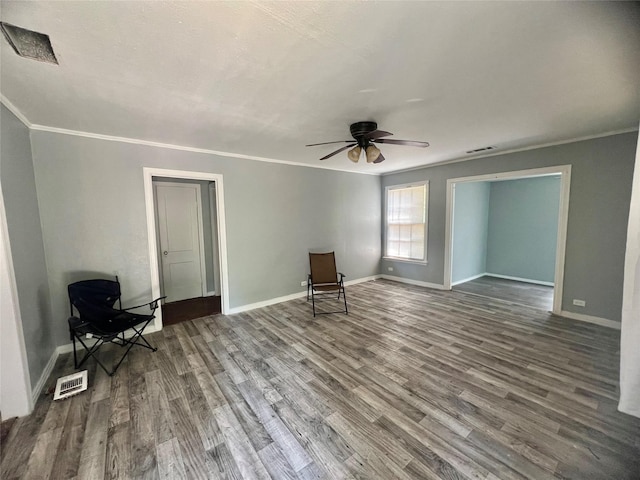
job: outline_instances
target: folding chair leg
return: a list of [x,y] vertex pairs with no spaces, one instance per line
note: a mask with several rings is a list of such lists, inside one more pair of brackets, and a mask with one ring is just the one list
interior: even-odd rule
[[[99,339],[92,347],[88,347],[78,335],[74,335],[74,360],[75,368],[79,369],[89,357],[93,357],[96,361],[109,376],[113,375],[113,371],[112,374],[99,359],[95,354],[99,349],[101,345],[105,343],[102,339]],[[80,362],[78,364],[75,357],[75,341],[76,337],[84,347],[87,352]]]
[[73,347],[74,361],[74,365],[75,369],[78,369],[79,367],[77,360],[76,345],[75,336],[74,334],[72,338],[73,342]]
[[[106,342],[101,337],[97,337],[96,343],[89,347],[78,334],[73,333],[74,359],[75,369],[79,369],[89,357],[93,357],[100,366],[109,376],[113,376],[126,357],[133,346],[136,345],[149,349],[155,352],[157,348],[153,347],[142,335],[150,320],[139,330],[132,326],[135,333],[128,341],[123,334],[121,339],[118,335],[109,342],[118,344],[122,347],[127,346],[126,350],[120,359],[111,371],[100,361],[96,354],[101,346]],[[78,363],[76,345],[76,339],[80,342],[87,352]],[[142,340],[143,344],[138,340]]]
[[342,289],[342,293],[345,307],[345,314],[348,314],[348,310],[346,296],[346,292],[343,285]]
[[[147,327],[151,320],[143,325],[143,327],[139,330],[134,327],[131,328],[136,333],[128,340],[124,339],[124,333],[123,336],[123,340],[128,346],[128,347],[118,362],[114,367],[112,372],[108,375],[113,376],[119,367],[126,357],[133,346],[136,345],[144,347],[149,349],[155,352],[157,349],[150,345],[148,341],[141,335],[146,327]],[[145,344],[137,342],[141,339]],[[122,346],[126,345],[123,342]]]
[[313,287],[312,285],[311,291],[312,305],[314,318],[316,316],[315,301],[315,297]]

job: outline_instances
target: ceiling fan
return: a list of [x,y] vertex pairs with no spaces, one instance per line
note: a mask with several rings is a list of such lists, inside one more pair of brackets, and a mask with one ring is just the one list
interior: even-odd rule
[[306,147],[339,143],[349,143],[349,144],[319,159],[325,160],[343,151],[353,147],[347,154],[348,158],[355,163],[359,161],[362,151],[364,151],[368,163],[380,163],[386,159],[374,144],[387,144],[411,146],[424,148],[429,146],[428,142],[388,139],[382,137],[387,137],[394,134],[385,131],[377,130],[377,122],[367,121],[350,124],[350,131],[354,140],[336,141],[305,145]]

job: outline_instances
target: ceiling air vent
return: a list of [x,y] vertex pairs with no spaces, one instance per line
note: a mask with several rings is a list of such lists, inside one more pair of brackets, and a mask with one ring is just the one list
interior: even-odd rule
[[55,55],[48,35],[18,27],[4,22],[0,22],[0,28],[8,42],[14,50],[19,56],[49,63],[58,64],[58,62]]
[[487,146],[489,147],[485,147],[472,150],[465,152],[468,154],[473,154],[482,152],[496,149],[496,147],[494,146]]

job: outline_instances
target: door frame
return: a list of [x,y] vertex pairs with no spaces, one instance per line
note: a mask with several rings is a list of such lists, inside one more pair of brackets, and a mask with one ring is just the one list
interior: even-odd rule
[[[1,337],[0,350],[2,370],[1,378],[0,407],[3,419],[30,414],[33,410],[35,403],[32,390],[29,369],[16,281],[3,196],[0,185],[0,302],[1,309],[0,322]],[[7,368],[11,371],[13,375],[6,375]]]
[[571,173],[571,165],[560,165],[540,168],[497,173],[447,179],[446,194],[445,260],[444,271],[444,286],[446,290],[452,290],[453,221],[455,197],[454,193],[455,185],[459,183],[465,183],[489,181],[500,181],[539,177],[560,174],[561,182],[556,249],[554,284],[554,292],[552,313],[560,315],[562,310],[562,300],[566,244]]
[[[155,196],[153,201],[157,202],[157,186],[164,186],[178,187],[191,186],[196,190],[197,202],[197,215],[199,244],[200,266],[201,278],[201,291],[203,297],[207,296],[208,289],[206,283],[206,267],[204,245],[204,226],[203,217],[202,194],[202,190],[200,184],[196,183],[161,182],[160,182],[153,182]],[[160,261],[159,263],[159,273],[164,290],[166,293],[166,286],[163,282],[163,269]],[[157,203],[154,204],[157,213]]]
[[[211,221],[212,241],[214,252],[213,258],[214,290],[213,292],[207,292],[207,295],[212,296],[210,295],[219,296],[220,294],[220,272],[218,254],[218,246],[217,221],[217,212],[216,215],[216,222]],[[209,198],[209,207],[212,214],[217,211],[215,197],[216,199],[216,190],[215,183],[210,182],[208,186]]]
[[[152,297],[156,298],[160,296],[160,282],[157,244],[158,246],[153,188],[153,177],[168,177],[184,179],[212,181],[216,183],[216,214],[218,238],[218,253],[220,276],[221,304],[222,315],[229,311],[229,299],[227,253],[225,208],[224,203],[224,196],[223,175],[205,172],[189,171],[143,167],[143,175],[148,241],[150,274]],[[157,310],[153,326],[153,331],[162,329],[162,308]]]

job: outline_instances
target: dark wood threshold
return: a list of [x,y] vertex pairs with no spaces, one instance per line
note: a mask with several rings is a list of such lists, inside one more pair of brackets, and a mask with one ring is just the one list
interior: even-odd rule
[[162,315],[163,325],[170,325],[179,323],[184,321],[191,320],[221,313],[221,296],[210,296],[208,297],[201,297],[174,302],[166,303],[162,306]]

